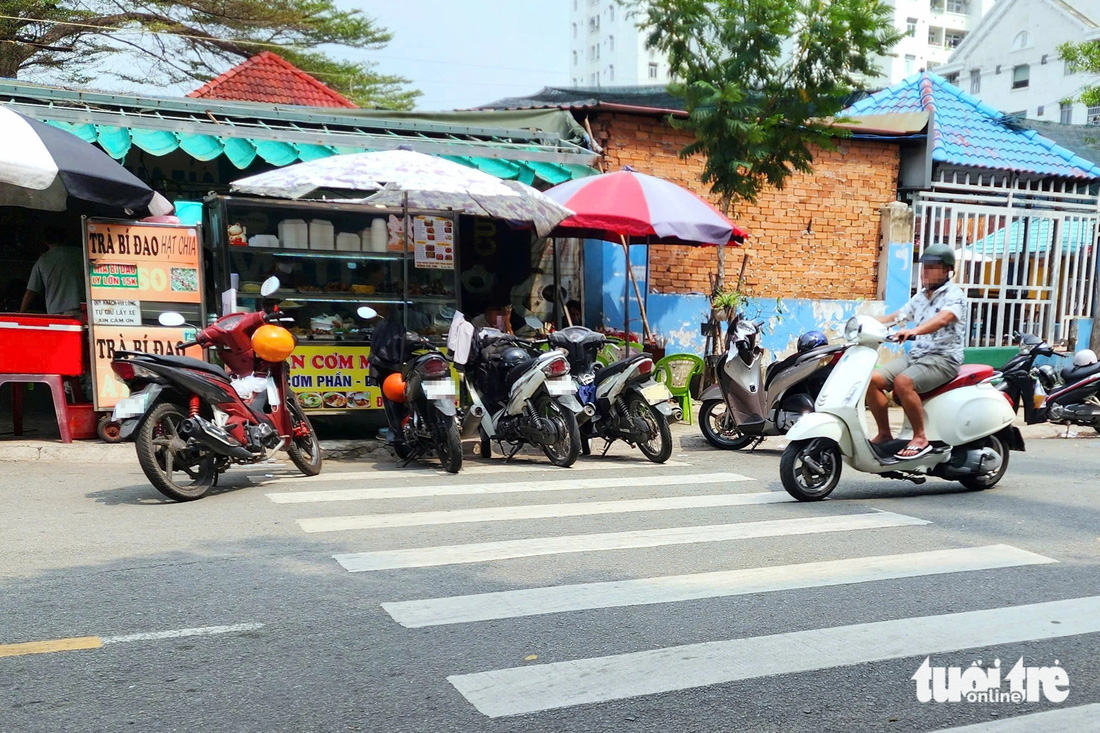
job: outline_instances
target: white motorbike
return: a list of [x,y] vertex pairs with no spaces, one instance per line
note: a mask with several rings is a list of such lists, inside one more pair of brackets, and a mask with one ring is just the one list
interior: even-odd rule
[[843,462],[859,471],[923,484],[928,475],[959,482],[968,488],[978,490],[992,487],[1006,474],[1010,450],[1025,450],[1020,431],[1012,425],[1014,418],[1013,408],[992,382],[998,376],[990,366],[964,364],[955,380],[922,396],[926,433],[933,451],[914,459],[899,459],[895,455],[907,445],[913,432],[907,420],[898,439],[874,446],[867,436],[864,400],[878,359],[878,349],[888,338],[887,327],[875,319],[858,315],[846,324],[844,337],[854,345],[845,353],[822,388],[813,412],[803,416],[788,433],[790,443],[781,458],[780,474],[785,490],[800,501],[818,501],[828,496],[839,482]]

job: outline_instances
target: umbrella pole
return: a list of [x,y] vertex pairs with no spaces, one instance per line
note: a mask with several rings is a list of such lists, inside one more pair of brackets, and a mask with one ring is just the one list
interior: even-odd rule
[[[648,340],[652,333],[649,325],[645,308],[637,281],[633,274],[633,270],[630,264],[629,255],[629,248],[625,236],[620,235],[626,257],[627,269],[627,275],[629,283],[633,285],[634,292],[638,301],[643,329],[643,341]],[[629,344],[629,328],[626,328],[626,340]],[[629,299],[629,290],[627,293],[627,302]]]

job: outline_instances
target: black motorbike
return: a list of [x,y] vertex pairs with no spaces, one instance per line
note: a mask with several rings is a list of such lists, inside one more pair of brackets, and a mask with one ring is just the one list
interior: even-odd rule
[[570,367],[564,356],[556,350],[539,352],[537,343],[492,329],[482,329],[474,336],[468,360],[462,366],[466,386],[472,403],[463,416],[462,436],[481,435],[481,457],[488,458],[491,454],[491,441],[509,445],[506,458],[511,458],[526,444],[539,446],[555,466],[570,467],[579,457],[581,444],[576,415],[583,409],[576,399],[576,385],[570,377]]
[[647,458],[656,463],[664,463],[671,456],[673,444],[668,419],[673,413],[672,395],[664,385],[653,379],[654,361],[648,354],[635,355],[601,368],[596,356],[607,341],[605,336],[581,326],[571,326],[549,334],[548,344],[565,352],[573,375],[578,384],[578,396],[582,404],[591,407],[579,415],[583,453],[590,453],[590,440],[597,438],[605,440],[604,454],[615,440],[621,440],[632,446],[636,445]]
[[1083,366],[1070,365],[1059,372],[1049,364],[1034,366],[1038,357],[1049,357],[1055,354],[1053,347],[1034,335],[1016,332],[1015,337],[1020,346],[1020,352],[1009,360],[1002,368],[1003,382],[998,386],[1016,411],[1023,407],[1026,424],[1049,422],[1056,424],[1091,427],[1100,433],[1100,363]]
[[[426,339],[405,329],[402,323],[386,320],[374,330],[371,353],[368,361],[370,382],[383,388],[383,406],[389,428],[388,442],[403,465],[426,455],[436,455],[447,472],[456,473],[461,469],[463,457],[457,415],[455,387],[448,358]],[[386,380],[392,377],[395,381],[387,389]]]

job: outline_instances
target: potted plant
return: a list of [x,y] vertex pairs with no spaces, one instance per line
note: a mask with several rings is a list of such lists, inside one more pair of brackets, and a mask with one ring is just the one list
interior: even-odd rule
[[744,300],[743,294],[738,290],[732,290],[728,291],[718,291],[712,296],[711,305],[714,317],[718,320],[727,320],[737,313],[736,312]]

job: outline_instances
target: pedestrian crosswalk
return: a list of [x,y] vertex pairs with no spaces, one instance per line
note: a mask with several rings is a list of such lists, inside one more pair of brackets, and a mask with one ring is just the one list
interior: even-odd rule
[[[585,473],[594,462],[523,478],[505,466],[481,465],[471,474],[425,480],[424,472],[322,476],[300,489],[291,481],[275,481],[268,499],[292,512],[299,528],[306,533],[334,533],[358,550],[332,555],[340,567],[351,573],[440,572],[448,566],[519,562],[556,568],[566,556],[586,558],[564,583],[509,582],[506,590],[446,587],[451,594],[425,594],[409,599],[378,599],[383,610],[401,630],[446,627],[491,646],[495,637],[489,626],[634,607],[660,607],[672,613],[689,602],[828,589],[841,605],[853,590],[872,584],[922,578],[962,583],[996,570],[1042,571],[1057,559],[1004,543],[900,550],[935,525],[923,518],[845,502],[794,504],[784,492],[754,490],[753,479],[733,472],[707,471],[686,464],[655,472],[648,464],[621,465],[615,477]],[[814,608],[802,609],[806,620],[794,631],[772,634],[681,643],[513,666],[454,671],[445,681],[479,713],[493,719],[752,680],[1001,645],[1057,639],[1100,632],[1100,595],[1051,601],[831,626],[814,624]],[[643,567],[619,577],[582,577],[586,570],[614,557],[618,569],[636,552],[674,553],[697,548],[766,548],[775,543],[816,535],[851,538],[855,550],[839,557],[660,575]],[[903,533],[889,552],[859,552],[857,541],[873,532]],[[335,502],[352,505],[363,513],[306,517]],[[466,529],[475,524],[477,541],[438,542],[440,536]],[[598,520],[600,532],[568,533],[571,523]],[[638,528],[615,526],[641,517],[661,526]],[[476,583],[476,572],[447,576],[460,583]],[[714,513],[716,521],[697,525],[699,509]],[[1083,719],[1087,711],[1065,712],[1067,720]],[[583,502],[561,492],[583,492]],[[391,547],[397,531],[403,546]],[[661,495],[637,497],[638,490]],[[989,730],[1018,730],[1008,725]]]

